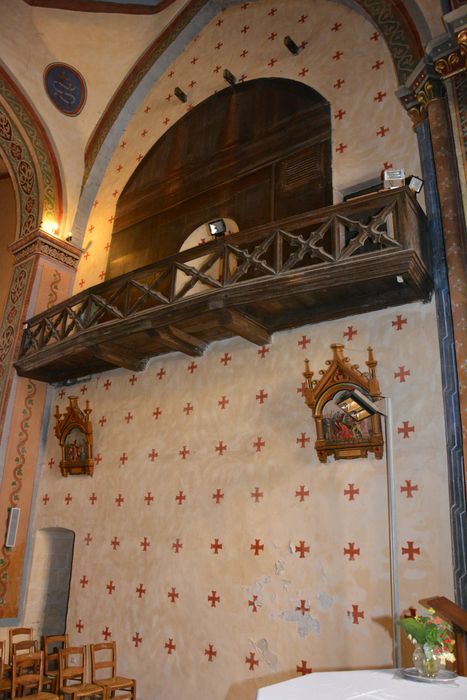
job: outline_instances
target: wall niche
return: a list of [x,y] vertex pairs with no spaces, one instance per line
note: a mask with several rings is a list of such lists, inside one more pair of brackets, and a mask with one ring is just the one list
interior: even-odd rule
[[177,253],[187,237],[199,224],[219,217],[230,218],[238,222],[240,231],[332,204],[330,107],[326,100],[313,89],[295,81],[275,78],[254,80],[228,88],[210,97],[187,113],[164,134],[140,163],[118,199],[106,277],[111,278]]

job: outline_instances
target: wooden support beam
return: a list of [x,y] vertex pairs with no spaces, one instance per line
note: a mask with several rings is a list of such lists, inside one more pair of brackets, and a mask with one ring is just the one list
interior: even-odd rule
[[148,359],[128,348],[115,343],[107,341],[93,346],[89,349],[99,358],[118,367],[122,367],[129,370],[138,372],[143,370],[146,366]]
[[244,314],[232,309],[227,310],[223,310],[220,315],[221,319],[221,325],[247,340],[257,345],[261,346],[270,343],[270,335],[266,328],[259,323]]
[[172,350],[178,351],[186,355],[198,357],[202,355],[207,346],[205,342],[194,336],[174,326],[168,326],[167,328],[161,329],[157,329],[156,332],[160,339],[166,346]]

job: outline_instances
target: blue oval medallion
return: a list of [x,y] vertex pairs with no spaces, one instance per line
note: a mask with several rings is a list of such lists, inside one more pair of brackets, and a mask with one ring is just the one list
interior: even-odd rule
[[68,116],[75,116],[80,113],[85,103],[86,97],[86,85],[84,79],[78,71],[70,66],[63,63],[52,63],[45,68],[44,75],[44,81],[46,90],[49,97],[58,110]]

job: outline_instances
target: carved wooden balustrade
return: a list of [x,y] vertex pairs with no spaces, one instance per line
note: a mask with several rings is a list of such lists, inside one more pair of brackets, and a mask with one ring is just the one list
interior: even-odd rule
[[209,342],[239,335],[262,346],[274,331],[421,299],[427,300],[431,292],[431,281],[427,269],[425,218],[412,193],[405,188],[370,195],[215,240],[89,288],[29,320],[25,326],[19,357],[15,365],[20,375],[47,381],[59,381],[119,366],[141,370],[149,357],[172,351],[179,351],[200,356]]

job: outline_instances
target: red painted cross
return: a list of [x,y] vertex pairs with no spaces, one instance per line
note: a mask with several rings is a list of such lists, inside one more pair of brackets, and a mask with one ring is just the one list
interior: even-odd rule
[[307,661],[305,660],[301,660],[301,665],[296,665],[296,669],[297,673],[301,673],[301,675],[311,674],[312,672],[312,668],[308,668],[307,665]]
[[348,326],[346,331],[343,332],[343,336],[347,338],[350,342],[353,338],[353,336],[358,334],[358,330],[354,329],[353,326]]
[[338,22],[337,22],[331,27],[331,31],[336,32],[342,27],[342,23]]
[[340,120],[342,120],[345,115],[346,115],[346,111],[341,109],[339,109],[338,112],[334,113],[334,118]]
[[42,498],[44,505],[47,505],[50,499],[50,498],[47,493]]
[[81,619],[79,619],[75,626],[79,634],[81,634],[81,633],[84,628],[84,624],[83,624]]
[[405,480],[405,486],[401,486],[400,488],[400,492],[402,493],[406,492],[406,498],[413,498],[412,492],[414,491],[418,491],[418,485],[416,484],[412,485],[411,480]]
[[405,383],[405,378],[406,376],[410,376],[410,370],[405,370],[405,366],[399,366],[399,372],[395,372],[394,375],[394,379],[399,379],[400,383]]
[[336,80],[336,81],[333,85],[334,88],[339,89],[340,89],[345,82],[345,80],[340,78]]
[[134,386],[134,384],[138,381],[138,377],[134,374],[132,374],[132,375],[128,380],[131,385]]
[[144,498],[144,501],[145,499],[147,505],[150,506],[152,502],[153,500],[154,502],[154,496],[153,496],[151,491],[149,491]]
[[198,57],[193,57],[190,62],[191,62],[192,65],[195,65],[198,60],[199,60]]
[[187,449],[185,445],[183,445],[183,448],[179,451],[179,455],[181,456],[184,461],[189,454],[190,454],[190,450]]
[[252,445],[256,448],[256,452],[260,452],[263,447],[264,447],[266,443],[265,442],[262,438],[261,436],[258,436],[256,441]]
[[402,426],[403,427],[398,427],[397,431],[398,433],[403,435],[403,439],[407,439],[410,437],[409,434],[415,432],[415,426],[409,426],[409,422],[407,421],[403,421]]
[[241,33],[246,34],[250,28],[248,25],[244,25],[242,29],[241,28]]
[[223,548],[223,546],[221,542],[219,542],[218,538],[215,538],[213,543],[210,544],[210,548],[214,551],[214,554],[218,555],[219,550]]
[[163,368],[162,368],[157,372],[156,376],[157,376],[159,380],[162,380],[163,378],[166,374],[166,370]]
[[300,445],[300,448],[305,448],[306,444],[310,442],[311,438],[307,437],[306,433],[302,432],[300,436],[296,438],[296,443]]
[[165,100],[169,102],[170,102],[173,96],[170,92],[166,97]]
[[258,607],[257,604],[258,596],[254,594],[251,600],[248,600],[248,606],[252,608],[252,612],[255,613],[258,611]]
[[332,59],[338,61],[342,57],[343,53],[343,52],[338,50],[332,57]]
[[227,351],[219,361],[225,365],[223,366],[227,366],[230,362],[232,359],[232,357]]
[[112,580],[110,580],[106,585],[107,590],[109,595],[112,595],[113,591],[117,589],[116,588]]
[[264,359],[267,353],[268,354],[270,350],[271,349],[267,346],[263,346],[257,350],[257,354],[262,358],[260,359]]
[[252,550],[253,551],[255,556],[259,556],[260,551],[264,551],[264,544],[262,544],[260,539],[255,539],[254,544],[250,544],[250,550]]
[[165,647],[168,651],[167,652],[170,656],[175,649],[176,649],[176,645],[173,643],[173,639],[172,638],[168,638],[170,639],[166,642],[165,643]]
[[306,607],[306,601],[302,599],[301,601],[300,599],[300,606],[298,606],[294,609],[297,611],[301,613],[303,617],[306,614],[304,613],[310,612],[311,607]]
[[114,537],[111,541],[111,545],[114,551],[120,546],[120,541],[115,535]]
[[208,601],[211,603],[211,607],[213,607],[215,608],[217,603],[220,602],[220,596],[217,596],[215,590],[211,590],[211,595],[207,597]]
[[140,540],[140,545],[142,548],[144,552],[146,552],[150,545],[150,541],[148,540],[146,536],[145,536],[141,542]]
[[415,555],[420,555],[420,547],[414,547],[414,542],[412,541],[407,541],[407,547],[402,547],[402,555],[408,555],[408,559],[409,561],[413,561],[415,559]]
[[378,41],[380,35],[379,32],[375,32],[370,36],[370,40],[374,41]]
[[223,24],[224,20],[220,18],[216,21],[216,26],[220,27]]
[[277,63],[277,59],[273,58],[271,58],[268,63],[267,65],[270,67],[274,67],[275,63]]
[[127,143],[126,141],[122,140],[122,142],[120,144],[120,148],[124,149],[126,147]]
[[67,493],[67,494],[64,499],[66,503],[67,506],[71,503],[73,499],[70,493]]
[[197,83],[197,81],[193,80],[191,80],[189,84],[189,87],[192,89]]
[[[114,222],[115,218],[113,215],[111,215],[108,220],[108,223],[112,224]],[[106,247],[107,251],[110,247],[110,243],[108,243],[108,248]]]
[[372,65],[372,69],[375,70],[379,70],[384,63],[384,59],[383,61],[379,60],[378,60]]
[[348,616],[352,615],[352,623],[355,624],[359,624],[359,618],[364,620],[364,611],[359,611],[359,606],[354,604],[352,604],[352,611],[348,611]]
[[123,452],[119,459],[123,467],[125,464],[127,460],[128,462],[128,457],[125,452]]
[[146,592],[146,590],[143,584],[141,582],[138,587],[135,590],[135,591],[140,599],[142,598],[142,597]]
[[219,441],[218,445],[216,446],[215,447],[215,451],[218,452],[219,456],[223,456],[224,451],[228,450],[227,449],[227,445],[224,445],[223,441]]
[[80,580],[80,584],[83,589],[88,585],[89,581],[86,576],[87,575],[83,575]]
[[338,147],[336,147],[335,151],[341,153],[339,154],[343,154],[345,150],[346,149],[348,148],[347,144],[344,144],[341,142]]
[[185,496],[183,491],[180,490],[175,498],[175,499],[178,503],[178,505],[183,505],[183,503],[186,499],[186,496]]
[[[87,261],[90,256],[90,254],[87,250],[86,252],[83,256],[83,258]],[[92,228],[94,228],[93,226]],[[91,230],[90,228],[89,230]]]
[[219,488],[212,494],[212,498],[215,499],[217,505],[218,504],[219,504],[221,499],[224,498],[224,493]]
[[179,551],[183,548],[183,544],[178,537],[174,543],[172,543],[172,549],[174,549],[175,553],[179,553]]
[[95,493],[93,492],[89,497],[89,501],[90,501],[93,506],[97,500],[97,497]]
[[141,643],[142,643],[143,639],[140,635],[139,632],[136,632],[134,636],[133,634],[132,641],[133,641],[136,648],[138,648]]
[[306,557],[306,553],[310,553],[310,546],[306,545],[306,541],[299,541],[299,546],[295,545],[295,550],[296,554],[298,551],[299,555],[299,558],[304,558]]
[[136,158],[137,162],[140,162],[143,158],[144,157],[140,152]]
[[305,77],[309,70],[309,69],[304,67],[298,72],[299,77]]
[[198,365],[193,361],[188,365],[187,370],[192,374],[197,369]]
[[301,394],[302,397],[304,397],[306,393],[306,385],[304,381],[303,383],[302,381],[301,386],[297,387],[296,392],[296,393]]
[[59,395],[58,393],[60,399],[63,399],[65,395],[65,392],[62,388],[59,393]]
[[215,649],[212,644],[209,644],[207,649],[204,650],[205,655],[209,656],[208,657],[208,661],[211,662],[213,661],[213,657],[217,656],[217,652]]
[[[144,138],[147,134],[148,133],[149,133],[147,129],[144,129],[140,134],[140,136]],[[118,194],[118,191],[115,192]]]
[[296,490],[295,495],[295,496],[299,498],[300,502],[303,502],[305,499],[305,497],[310,495],[310,492],[307,488],[306,490],[304,485],[300,485],[299,490]]
[[254,491],[250,493],[251,498],[255,498],[254,499],[257,504],[264,495],[263,492],[260,491],[258,487],[257,488],[256,486]]
[[124,418],[125,422],[126,421],[128,425],[132,419],[133,421],[133,414],[129,411],[125,417]]
[[99,453],[95,455],[94,460],[96,465],[99,465],[103,458],[102,457],[100,453]]
[[107,253],[108,252],[111,246],[110,247],[110,242],[107,242],[105,246],[104,245],[104,249]]
[[349,547],[343,549],[344,556],[347,555],[349,556],[349,561],[351,561],[355,560],[355,556],[359,556],[360,554],[360,548],[355,548],[355,544],[354,542],[350,542],[348,543]]
[[268,393],[264,392],[264,390],[262,389],[260,389],[258,394],[256,394],[256,400],[262,405],[268,397]]
[[245,657],[245,663],[249,664],[249,668],[250,672],[255,670],[255,666],[259,665],[259,660],[255,660],[255,654],[254,652],[250,652],[249,656]]
[[269,12],[268,11],[268,15],[274,17],[277,12],[277,8],[271,8]]
[[101,418],[99,420],[99,424],[101,427],[105,427],[104,426],[107,421],[106,417],[105,416],[101,416]]
[[245,49],[240,53],[240,57],[245,58],[249,52],[249,51]]
[[153,447],[152,450],[149,454],[148,452],[148,458],[153,462],[158,457],[158,453]]
[[87,546],[91,543],[93,539],[90,533],[87,533],[85,537],[84,536],[84,541]]
[[105,278],[105,271],[102,270],[99,274],[99,277],[101,281]]
[[376,131],[376,135],[382,137],[380,138],[384,138],[386,134],[390,129],[383,125]]
[[87,386],[85,385],[84,385],[80,388],[80,392],[84,395],[88,390]]
[[188,416],[194,409],[190,402],[189,402],[184,406],[183,410],[186,414]]
[[215,46],[214,48],[217,50],[220,50],[222,48],[223,44],[223,42],[218,42]]
[[269,36],[268,35],[268,40],[274,41],[276,39],[277,35],[277,33],[275,32],[271,32]]
[[147,105],[144,110],[144,113],[148,114],[151,109],[151,106]]
[[119,174],[123,168],[123,165],[119,164],[116,168],[116,170]]
[[214,73],[219,73],[221,69],[221,66],[219,65],[217,65],[213,70]]
[[301,24],[305,23],[305,22],[308,17],[308,15],[301,15],[300,19],[299,17],[298,23],[303,23]]
[[407,325],[407,318],[402,318],[402,316],[401,315],[397,315],[396,319],[392,321],[392,326],[396,328],[397,332],[398,331],[402,330],[403,325]]
[[220,406],[221,410],[223,410],[225,409],[227,404],[229,404],[229,399],[228,399],[224,396],[223,395],[219,401],[218,399],[218,405]]
[[94,209],[97,205],[98,207],[99,202],[100,201],[96,200],[93,203],[93,207]]
[[359,489],[354,487],[354,483],[349,483],[347,489],[344,489],[344,495],[348,497],[349,501],[354,501],[357,494],[358,496],[360,492]]
[[117,497],[115,499],[115,503],[116,503],[118,507],[121,507],[122,503],[124,503],[124,498],[120,492]]
[[303,349],[304,350],[306,349],[307,345],[311,343],[311,339],[308,337],[304,335],[303,335],[301,339],[298,342],[297,340],[297,345]]
[[153,415],[157,421],[162,414],[162,409],[161,411],[160,407],[156,407],[157,408],[153,411]]
[[175,600],[179,598],[179,594],[173,586],[170,591],[167,593],[168,597],[172,603],[175,603]]
[[[239,83],[243,83],[247,78],[248,77],[247,74],[243,73],[242,73],[238,81]],[[220,282],[221,280],[219,279],[218,281]]]
[[387,93],[385,92],[378,91],[378,93],[374,96],[373,100],[378,102],[381,103],[384,98],[385,96],[386,98]]
[[108,627],[107,625],[103,631],[101,632],[104,637],[105,641],[106,641],[112,636],[111,632]]

